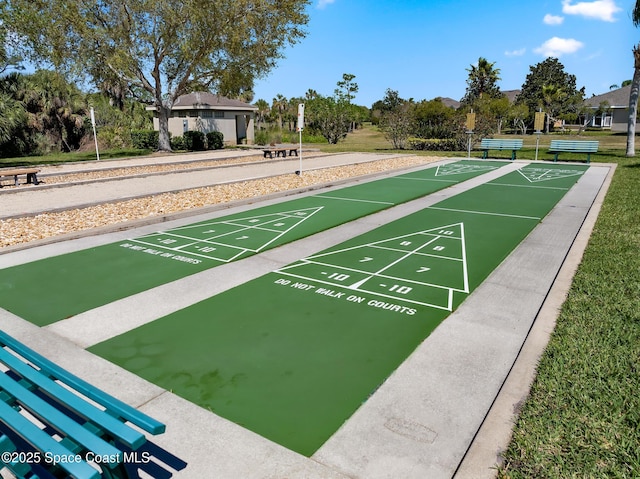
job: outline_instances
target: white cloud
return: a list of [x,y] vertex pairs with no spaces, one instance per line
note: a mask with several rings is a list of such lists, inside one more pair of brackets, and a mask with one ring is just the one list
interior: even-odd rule
[[526,48],[521,48],[521,49],[509,51],[505,51],[505,55],[508,56],[521,56],[525,54],[526,52]]
[[581,42],[574,39],[565,39],[557,37],[553,37],[545,42],[533,51],[547,57],[553,57],[560,58],[562,55],[574,53],[585,45]]
[[546,14],[544,17],[543,22],[548,25],[559,25],[563,23],[564,19],[564,17],[550,14]]
[[317,6],[317,8],[322,9],[326,7],[326,6],[334,3],[336,1],[334,0],[319,0]]
[[562,0],[563,7],[562,12],[569,15],[578,15],[594,19],[610,22],[615,22],[614,14],[622,10],[621,8],[617,6],[614,0],[600,0],[589,2],[580,2],[573,4],[573,0]]

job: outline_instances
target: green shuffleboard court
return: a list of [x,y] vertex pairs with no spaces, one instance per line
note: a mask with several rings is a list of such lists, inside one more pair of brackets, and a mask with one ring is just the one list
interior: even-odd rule
[[152,288],[225,263],[231,262],[420,197],[503,166],[504,162],[465,161],[428,167],[417,171],[298,199],[148,235],[142,237],[58,256],[0,270],[0,307],[38,325],[46,325]]
[[292,450],[310,456],[346,421],[408,356],[473,291],[534,228],[587,170],[587,166],[530,165],[299,261],[179,311],[94,346],[88,349],[148,380]]

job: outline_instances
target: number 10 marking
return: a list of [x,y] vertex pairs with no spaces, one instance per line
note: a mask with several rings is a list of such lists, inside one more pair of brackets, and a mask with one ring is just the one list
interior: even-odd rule
[[407,294],[412,291],[412,287],[405,286],[401,286],[396,284],[392,286],[389,289],[390,292],[395,292],[401,294]]

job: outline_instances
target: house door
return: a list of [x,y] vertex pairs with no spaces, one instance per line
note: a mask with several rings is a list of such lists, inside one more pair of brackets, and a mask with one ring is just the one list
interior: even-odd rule
[[247,135],[247,129],[245,115],[236,115],[236,144],[242,144],[246,141]]

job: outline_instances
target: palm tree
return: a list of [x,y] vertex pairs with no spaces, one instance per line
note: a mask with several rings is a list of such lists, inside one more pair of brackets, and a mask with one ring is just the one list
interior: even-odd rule
[[[631,85],[629,104],[629,112],[627,134],[627,145],[626,156],[631,157],[635,156],[635,140],[636,122],[638,99],[640,88],[640,43],[632,49],[634,57],[634,73]],[[640,0],[636,0],[635,6],[632,12],[632,21],[636,27],[640,26]]]
[[71,151],[76,145],[83,133],[84,118],[87,114],[87,110],[83,95],[79,89],[65,80],[61,75],[52,71],[40,70],[28,77],[25,87],[24,103],[29,117],[29,125],[34,131],[43,135],[49,143],[48,147],[54,147],[60,151]]
[[266,116],[270,110],[269,106],[266,100],[262,99],[258,99],[255,103],[255,105],[258,109],[257,112],[257,116],[258,130],[260,130]]
[[283,124],[283,113],[287,110],[288,106],[288,102],[286,98],[281,94],[277,94],[277,96],[273,99],[272,106],[272,110],[276,110],[278,117],[278,126],[281,131]]
[[480,57],[477,65],[471,65],[471,69],[466,69],[469,73],[467,81],[467,90],[462,102],[470,104],[486,95],[493,97],[499,96],[500,90],[496,83],[500,80],[500,69],[494,68],[495,62],[489,62],[486,58]]
[[4,143],[10,141],[14,136],[15,130],[24,125],[26,121],[26,115],[23,103],[18,99],[18,95],[21,88],[22,76],[17,73],[12,73],[0,79],[0,143]]

